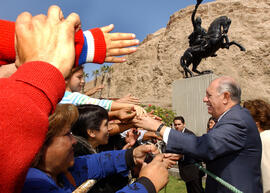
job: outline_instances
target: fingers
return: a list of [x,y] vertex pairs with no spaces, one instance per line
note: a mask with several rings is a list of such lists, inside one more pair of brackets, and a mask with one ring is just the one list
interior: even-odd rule
[[[28,12],[24,12],[22,13],[17,17],[16,22],[16,26],[15,24],[16,29],[24,27],[25,28],[26,28],[30,29],[31,25],[32,15]],[[17,29],[16,32],[18,32]]]
[[160,154],[160,151],[159,150],[156,146],[152,144],[151,146],[151,150],[152,154],[156,155]]
[[71,13],[66,19],[65,22],[69,24],[71,26],[69,27],[74,27],[77,32],[81,27],[81,23],[79,15],[75,13]]
[[168,159],[163,159],[164,166],[168,169],[172,168],[172,166],[176,164],[176,161],[175,161]]
[[15,64],[16,68],[17,68],[22,65],[25,61],[25,58],[24,53],[20,47],[20,46],[24,44],[25,38],[29,36],[30,33],[29,32],[32,26],[31,19],[32,21],[32,15],[28,12],[23,12],[17,17],[15,25],[15,47],[16,57]]
[[151,144],[145,145],[146,146],[145,149],[146,154],[147,153],[151,153],[155,155],[161,154],[160,153],[158,149],[155,145]]
[[38,15],[32,18],[35,19],[37,21],[41,22],[45,22],[47,18],[48,17],[43,14],[39,14],[41,15]]
[[110,39],[114,41],[117,40],[131,40],[137,37],[136,36],[136,35],[132,33],[113,33],[109,34]]
[[[130,112],[135,110],[133,106],[129,106],[131,107],[126,107],[122,109],[126,112]],[[120,103],[122,103],[121,101]]]
[[148,145],[144,144],[146,145],[142,145],[138,147],[138,149],[140,152],[147,153],[151,153],[156,152],[156,148],[157,149],[155,145],[151,144],[152,145],[146,144]]
[[112,63],[122,63],[126,61],[127,60],[123,57],[115,57],[109,56],[105,58],[105,62]]
[[121,57],[122,58],[115,57],[113,56],[118,56],[130,54],[138,50],[137,49],[136,47],[129,47],[131,46],[135,46],[139,44],[139,40],[134,40],[135,36],[136,38],[135,34],[131,33],[109,33],[113,28],[114,27],[113,25],[109,25],[101,28],[99,28],[103,31],[106,44],[107,47],[106,51],[106,55],[105,62],[116,63],[116,62],[121,63],[126,61],[126,59]]
[[135,117],[136,116],[136,112],[133,112],[127,116],[127,119],[131,119]]
[[137,51],[137,48],[135,47],[132,47],[128,48],[117,48],[109,49],[106,54],[106,56],[118,56],[130,54]]
[[164,157],[163,161],[167,163],[167,168],[171,168],[172,166],[176,164],[176,163],[180,158],[181,156],[178,154],[166,153],[165,155],[164,153]]
[[164,157],[167,158],[171,159],[172,160],[178,161],[182,156],[183,155],[178,154],[168,153],[164,153]]
[[164,155],[163,154],[159,154],[156,156],[155,157],[152,161],[153,162],[163,162]]
[[55,5],[53,5],[49,7],[47,15],[48,15],[48,20],[55,23],[58,23],[64,19],[64,17],[61,9],[59,9],[61,8]]
[[138,116],[142,116],[147,114],[147,112],[145,111],[146,110],[141,107],[136,105],[134,105],[134,109],[136,110]]
[[139,44],[139,40],[135,39],[133,40],[124,40],[112,41],[110,45],[109,46],[110,49],[117,48],[122,48],[126,47],[135,46]]
[[111,25],[105,26],[100,28],[103,33],[108,33],[114,29],[114,25],[113,24],[109,24]]

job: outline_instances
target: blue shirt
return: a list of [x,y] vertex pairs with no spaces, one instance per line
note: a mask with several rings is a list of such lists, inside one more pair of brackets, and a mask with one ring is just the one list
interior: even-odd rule
[[[128,176],[128,170],[125,157],[126,150],[120,150],[118,151],[110,151],[104,152],[97,154],[88,155],[75,158],[75,163],[73,167],[69,169],[72,175],[76,182],[77,186],[81,185],[82,183],[89,179],[100,179],[115,173],[119,173],[124,176]],[[63,187],[58,186],[52,178],[42,171],[38,169],[34,168],[30,168],[27,174],[25,183],[23,189],[22,193],[70,193],[76,189],[67,179],[64,175],[60,175],[60,180],[62,181]],[[136,182],[126,186],[122,189],[116,192],[119,193],[148,193],[148,191],[142,183]]]

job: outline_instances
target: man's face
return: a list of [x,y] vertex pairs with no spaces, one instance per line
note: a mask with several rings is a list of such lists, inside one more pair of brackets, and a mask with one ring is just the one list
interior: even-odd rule
[[181,122],[183,121],[180,120],[174,120],[174,126],[176,130],[181,131],[185,128],[185,124]]
[[214,118],[218,119],[225,111],[225,106],[223,103],[224,98],[224,94],[219,94],[217,90],[218,86],[218,80],[214,80],[209,86],[206,91],[206,95],[203,100],[203,102],[205,102],[208,107],[208,113],[212,115]]

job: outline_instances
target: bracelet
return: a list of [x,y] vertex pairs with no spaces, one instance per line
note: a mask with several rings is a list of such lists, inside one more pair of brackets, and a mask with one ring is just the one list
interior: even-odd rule
[[160,132],[160,131],[164,125],[163,123],[161,124],[160,125],[157,130],[156,132]]
[[154,133],[158,136],[161,137],[160,130],[163,128],[164,124],[162,123],[158,128],[156,132]]

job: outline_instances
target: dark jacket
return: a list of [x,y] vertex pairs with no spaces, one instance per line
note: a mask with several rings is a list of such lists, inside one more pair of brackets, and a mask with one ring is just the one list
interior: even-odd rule
[[[190,135],[176,131],[172,129],[170,132],[167,147],[167,151],[186,154],[192,155],[191,156],[205,161],[208,170],[234,186],[245,193],[261,193],[262,189],[260,179],[261,174],[260,170],[261,154],[262,150],[260,137],[255,123],[249,112],[239,105],[235,105],[218,121],[212,130],[206,134],[200,137]],[[206,193],[217,193],[232,192],[220,184],[210,177],[207,177],[206,186]]]
[[[201,173],[197,166],[194,165],[194,164],[199,162],[200,161],[196,160],[189,155],[185,154],[187,155],[183,155],[183,157],[178,161],[179,171],[180,176],[183,181],[188,182],[193,181],[191,180],[201,179],[201,178],[204,174],[202,171]],[[184,133],[196,136],[195,135],[191,130],[190,130],[186,128],[185,129],[183,133]]]

